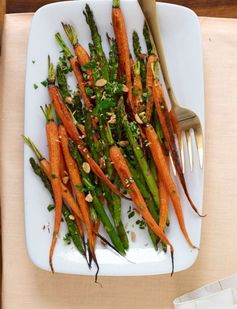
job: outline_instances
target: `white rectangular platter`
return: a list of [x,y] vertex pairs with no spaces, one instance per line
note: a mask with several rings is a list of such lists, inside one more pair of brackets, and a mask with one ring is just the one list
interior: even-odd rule
[[[40,84],[47,77],[47,58],[49,54],[55,65],[61,52],[54,38],[55,33],[59,31],[66,40],[60,21],[74,25],[78,33],[80,42],[86,49],[91,40],[90,33],[83,14],[83,10],[87,2],[92,9],[103,41],[104,50],[108,53],[108,46],[106,38],[106,31],[113,37],[113,30],[111,24],[111,13],[112,1],[106,0],[81,0],[56,3],[44,6],[36,12],[33,18],[28,47],[25,94],[25,135],[30,137],[47,157],[47,145],[44,130],[45,120],[39,106],[50,103],[50,99],[46,88]],[[159,10],[162,36],[170,74],[174,90],[180,103],[196,112],[199,116],[204,130],[204,95],[201,38],[199,22],[197,16],[189,9],[179,6],[160,3]],[[127,201],[122,204],[123,221],[127,228],[130,246],[126,259],[116,254],[110,249],[105,247],[98,241],[96,252],[100,266],[100,275],[122,276],[131,275],[146,275],[170,273],[171,267],[170,254],[154,250],[147,233],[137,227],[135,223],[137,217],[128,220],[127,210],[132,203]],[[34,174],[29,163],[29,158],[33,154],[25,145],[24,160],[24,188],[25,210],[25,229],[28,254],[33,263],[44,270],[49,270],[48,257],[53,228],[53,212],[48,212],[47,207],[52,201],[47,191],[43,186],[40,179]],[[54,267],[56,272],[86,275],[94,275],[96,269],[89,270],[83,258],[72,245],[66,245],[63,240],[67,230],[63,222],[54,255]],[[175,249],[175,271],[181,271],[191,266],[197,258],[198,251],[190,248],[186,242],[179,227],[171,204],[169,208],[170,218],[170,225],[166,232]],[[121,5],[126,23],[127,30],[131,51],[132,49],[132,33],[134,29],[140,34],[142,48],[145,52],[145,44],[142,33],[144,19],[138,3],[133,0],[121,0]],[[198,209],[202,211],[203,191],[203,171],[199,166],[197,153],[194,153],[193,161],[194,167],[191,173],[187,159],[185,175],[190,193]],[[184,195],[181,186],[178,184],[187,229],[193,242],[199,246],[201,231],[201,219],[193,212]],[[136,234],[136,241],[131,241],[130,235],[133,230]],[[35,84],[39,85],[38,89],[33,89]],[[71,83],[75,86],[75,81],[71,78]]]

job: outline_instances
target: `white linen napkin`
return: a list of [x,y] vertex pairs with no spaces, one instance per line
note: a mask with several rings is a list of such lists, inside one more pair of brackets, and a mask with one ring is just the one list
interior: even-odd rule
[[214,282],[198,289],[189,293],[183,295],[175,299],[173,303],[175,309],[228,309],[237,308],[237,275],[233,275],[233,276],[222,279]]

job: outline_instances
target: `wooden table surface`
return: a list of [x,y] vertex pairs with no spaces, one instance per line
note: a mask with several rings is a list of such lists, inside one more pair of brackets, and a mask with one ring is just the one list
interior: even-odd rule
[[[159,0],[162,2],[168,2],[183,5],[188,7],[194,10],[198,14],[196,15],[205,16],[228,17],[237,18],[237,1],[235,0],[177,0]],[[7,0],[7,13],[28,12],[33,12],[43,5],[51,2],[55,2],[59,0],[33,0],[35,1],[29,0]]]

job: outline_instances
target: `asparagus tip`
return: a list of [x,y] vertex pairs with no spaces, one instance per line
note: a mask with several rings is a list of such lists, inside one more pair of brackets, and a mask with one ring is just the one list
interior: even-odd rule
[[151,66],[152,72],[154,79],[158,79],[158,71],[159,67],[158,60],[154,62],[154,64],[153,62]]
[[137,75],[135,76],[140,75],[140,62],[141,61],[137,60],[134,62],[133,68],[134,74]]

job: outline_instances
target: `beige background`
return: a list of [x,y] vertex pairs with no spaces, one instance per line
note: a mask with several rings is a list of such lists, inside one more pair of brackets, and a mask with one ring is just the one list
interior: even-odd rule
[[237,123],[236,119],[237,111],[237,20],[226,19],[200,18],[203,37],[203,42],[205,69],[206,108],[206,167],[204,209],[208,216],[203,221],[201,249],[198,260],[192,268],[186,271],[175,274],[171,279],[169,275],[161,276],[120,278],[100,277],[103,288],[94,284],[92,277],[73,276],[57,274],[53,275],[38,269],[27,258],[24,238],[23,209],[23,144],[20,136],[23,132],[24,82],[26,51],[28,35],[32,14],[6,15],[6,21],[1,62],[0,83],[0,95],[1,177],[1,196],[3,240],[3,309],[50,309],[58,308],[62,309],[89,308],[172,308],[172,300],[176,297],[216,279],[237,272],[237,243],[236,239],[237,231],[237,142]]

